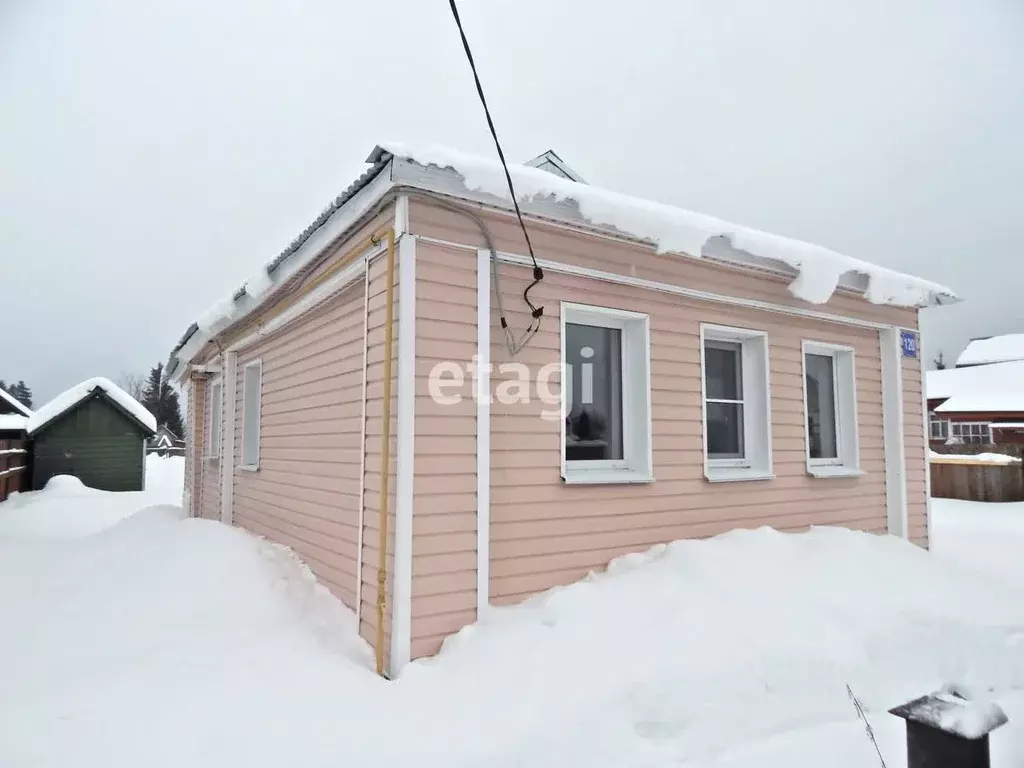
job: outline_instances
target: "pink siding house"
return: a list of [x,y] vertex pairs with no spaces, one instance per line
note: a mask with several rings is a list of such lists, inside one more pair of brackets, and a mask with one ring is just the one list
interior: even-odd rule
[[838,525],[928,542],[926,430],[921,361],[916,351],[919,308],[957,300],[947,288],[810,245],[589,186],[553,152],[511,169],[539,273],[518,225],[499,163],[446,150],[392,145],[375,148],[368,169],[282,254],[192,326],[170,356],[169,371],[189,392],[185,504],[191,515],[232,523],[292,548],[355,613],[386,674],[397,675],[409,660],[435,653],[444,639],[489,610],[578,579],[619,555],[678,538],[710,536],[736,527]]

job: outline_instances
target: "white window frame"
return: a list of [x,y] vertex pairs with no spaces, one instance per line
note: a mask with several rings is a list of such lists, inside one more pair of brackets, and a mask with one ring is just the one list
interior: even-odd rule
[[[950,435],[950,420],[933,411],[929,411],[929,441],[945,441],[949,439]],[[939,427],[939,435],[937,436],[934,429],[935,425]]]
[[[961,444],[968,445],[966,444],[986,445],[993,444],[993,437],[990,422],[964,421],[950,421],[949,437],[956,437],[961,440]],[[972,427],[978,427],[984,430],[983,434],[978,436],[983,438],[983,442],[977,442],[968,438],[975,436],[970,434]],[[967,428],[968,434],[967,440],[963,437],[964,428]]]
[[650,322],[647,314],[613,308],[561,302],[560,332],[562,384],[566,382],[566,323],[618,329],[621,333],[621,344],[623,460],[566,461],[566,437],[565,420],[568,413],[567,387],[561,386],[560,446],[562,479],[566,484],[583,483],[653,483],[650,359]]
[[[702,323],[700,327],[700,366],[702,445],[705,478],[711,482],[766,480],[774,478],[771,445],[771,403],[769,347],[767,331]],[[708,430],[705,350],[708,342],[739,343],[741,350],[744,454],[743,458],[712,458],[708,451]]]
[[[210,380],[209,410],[207,416],[206,444],[205,459],[210,460],[220,459],[220,453],[223,446],[223,378],[219,375]],[[214,438],[214,431],[216,427],[217,440],[215,445]]]
[[[249,362],[244,365],[242,375],[242,422],[239,469],[246,471],[257,471],[260,463],[261,410],[262,392],[262,360],[258,358]],[[250,426],[247,422],[247,403],[248,389],[246,385],[246,375],[250,369],[258,369],[258,391],[255,416],[256,422],[256,448],[254,457],[246,457],[246,451],[247,431]]]
[[[857,414],[856,375],[856,360],[854,347],[824,342],[804,340],[802,344],[802,356],[803,415],[806,465],[808,475],[821,478],[858,476],[865,474],[860,470],[859,457],[859,434]],[[809,354],[831,357],[833,361],[833,372],[837,458],[810,458],[809,407],[807,385],[807,358]]]

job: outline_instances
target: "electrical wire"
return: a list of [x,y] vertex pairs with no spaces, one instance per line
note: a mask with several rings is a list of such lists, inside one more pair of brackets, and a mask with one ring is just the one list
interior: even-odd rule
[[[531,336],[539,329],[540,319],[543,314],[543,306],[537,307],[530,301],[529,292],[544,278],[543,271],[539,265],[525,224],[505,157],[492,119],[467,36],[464,30],[455,0],[449,0],[449,5],[459,32],[462,42],[474,79],[479,99],[483,107],[489,129],[502,165],[515,212],[523,234],[533,265],[533,280],[523,292],[523,299],[530,309],[533,320],[526,336]],[[503,329],[510,334],[503,314],[500,319]],[[516,347],[521,348],[526,342],[526,338]]]

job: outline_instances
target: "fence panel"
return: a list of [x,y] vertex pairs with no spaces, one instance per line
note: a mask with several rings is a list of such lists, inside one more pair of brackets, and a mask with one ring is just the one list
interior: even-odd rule
[[933,497],[958,499],[989,502],[1005,502],[1024,501],[1024,465],[1017,463],[1005,465],[980,462],[944,462],[940,459],[932,459],[931,464],[931,493]]
[[0,502],[4,501],[11,493],[28,490],[30,478],[28,442],[21,440],[0,440]]

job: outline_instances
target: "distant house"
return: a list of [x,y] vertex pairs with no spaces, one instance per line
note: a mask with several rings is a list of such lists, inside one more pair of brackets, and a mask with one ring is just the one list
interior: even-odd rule
[[107,379],[95,377],[69,389],[34,412],[28,419],[27,430],[33,442],[33,458],[32,487],[41,489],[51,477],[62,474],[77,476],[86,486],[107,491],[139,491],[144,489],[146,441],[156,433],[155,419],[149,411],[128,394]]
[[1024,334],[1007,334],[998,336],[972,339],[958,358],[955,367],[961,368],[1024,360]]
[[0,440],[7,439],[25,439],[28,419],[32,415],[32,411],[11,395],[0,388]]
[[[986,445],[1010,443],[1024,443],[1024,359],[989,363],[973,362],[963,367],[926,372],[926,393],[929,418],[929,440],[933,447],[949,443]],[[967,357],[970,361],[984,359],[985,355],[979,354]]]
[[148,440],[146,450],[148,454],[156,454],[164,457],[169,456],[183,456],[185,452],[185,440],[181,439],[164,425],[160,425],[157,430],[156,434]]
[[235,524],[292,548],[359,618],[360,631],[393,675],[411,659],[435,653],[445,639],[492,606],[515,603],[601,568],[613,557],[674,539],[710,536],[737,527],[773,526],[788,531],[825,523],[890,534],[927,546],[927,452],[918,333],[919,308],[957,301],[947,288],[813,245],[588,185],[553,152],[509,169],[537,261],[532,260],[498,161],[440,148],[390,144],[373,150],[367,170],[277,258],[190,326],[170,355],[166,375],[186,388],[188,403],[185,506],[191,515]]

